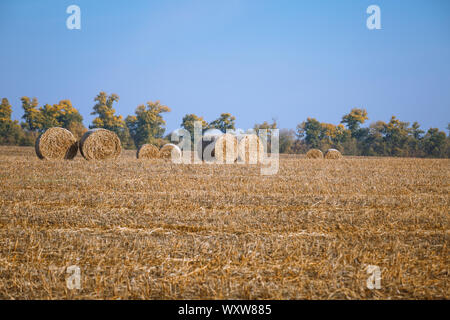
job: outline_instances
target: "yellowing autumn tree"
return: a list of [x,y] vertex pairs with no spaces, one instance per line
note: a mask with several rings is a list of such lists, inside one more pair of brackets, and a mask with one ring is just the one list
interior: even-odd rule
[[125,148],[133,148],[134,146],[133,142],[131,139],[129,131],[123,118],[121,115],[115,115],[115,110],[112,105],[119,100],[119,96],[116,94],[112,94],[108,96],[106,92],[100,92],[94,100],[96,103],[93,108],[94,110],[90,115],[97,115],[90,127],[91,129],[96,128],[102,128],[113,131],[117,134]]

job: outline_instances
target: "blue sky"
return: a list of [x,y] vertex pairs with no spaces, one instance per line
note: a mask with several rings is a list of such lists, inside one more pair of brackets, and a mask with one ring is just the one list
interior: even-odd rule
[[[53,103],[69,98],[83,116],[85,125],[90,125],[94,97],[101,91],[118,94],[121,98],[115,110],[124,116],[132,114],[137,106],[151,100],[159,100],[173,110],[165,116],[168,131],[178,128],[185,113],[194,113],[212,121],[225,111],[236,115],[238,127],[246,129],[265,120],[276,118],[281,128],[293,128],[308,117],[314,117],[323,122],[336,123],[353,107],[366,107],[371,121],[381,120],[388,121],[393,114],[405,121],[419,121],[423,128],[436,127],[444,129],[450,121],[450,1],[426,0],[390,1],[372,0],[297,0],[293,1],[231,0],[152,1],[54,0],[0,0],[0,97],[7,97],[13,106],[13,117],[19,119],[22,114],[20,96],[38,97],[40,104]],[[67,30],[66,25],[66,7],[76,3],[81,9],[81,30]],[[381,9],[381,30],[368,30],[366,26],[366,7],[376,3]]]

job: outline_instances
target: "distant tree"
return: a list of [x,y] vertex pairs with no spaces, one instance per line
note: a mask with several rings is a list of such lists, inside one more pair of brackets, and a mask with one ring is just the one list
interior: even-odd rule
[[164,127],[166,123],[162,117],[161,113],[169,112],[171,111],[169,107],[160,104],[160,101],[153,102],[149,101],[146,106],[144,105],[139,105],[135,112],[136,115],[126,117],[126,124],[133,139],[136,146],[139,147],[146,143],[158,144],[158,140],[162,139],[165,131]]
[[267,122],[269,121],[264,121],[263,123],[259,124],[255,124],[254,126],[254,130],[258,133],[259,130],[262,129],[267,129],[265,130],[272,129],[277,129],[278,127],[277,123],[275,119],[272,119],[272,123]]
[[11,118],[12,113],[12,109],[10,104],[7,98],[3,98],[0,105],[0,145],[11,145],[20,144],[20,140],[23,138],[23,134],[22,130],[17,121],[13,121]]
[[0,105],[0,145],[21,145],[26,146],[33,145],[35,136],[28,132],[26,132],[22,129],[17,120],[11,120],[12,108],[7,98],[3,98]]
[[419,129],[420,128],[420,124],[418,122],[414,122],[411,127],[411,134],[414,138],[415,139],[419,140],[422,139],[424,132],[423,130]]
[[181,127],[188,131],[190,133],[192,142],[194,141],[194,122],[199,120],[202,124],[202,131],[208,129],[208,124],[203,118],[198,116],[194,114],[186,114],[183,118],[182,120]]
[[295,131],[291,129],[281,129],[279,133],[279,152],[282,153],[294,153],[294,149],[296,141]]
[[117,134],[121,141],[124,148],[133,148],[134,146],[132,139],[131,139],[129,131],[125,122],[121,115],[115,115],[115,110],[112,105],[119,100],[119,96],[116,94],[112,94],[108,96],[106,92],[100,92],[94,100],[96,103],[93,108],[94,110],[90,115],[97,115],[90,127],[91,129],[96,128],[102,128],[113,131]]
[[24,115],[22,117],[25,121],[25,123],[23,127],[30,131],[38,131],[42,130],[41,112],[37,109],[38,105],[38,100],[35,98],[30,99],[30,98],[25,96],[21,98],[22,103],[22,107],[24,111]]
[[365,109],[353,108],[350,113],[343,116],[342,119],[341,123],[344,123],[351,132],[352,136],[353,137],[357,137],[360,126],[362,124],[368,119],[367,111]]
[[34,97],[32,101],[27,97],[22,97],[22,106],[24,110],[24,116],[25,122],[23,126],[27,131],[40,133],[52,127],[62,127],[68,129],[75,128],[79,131],[85,129],[82,123],[83,119],[77,109],[73,107],[70,100],[63,100],[58,103],[53,105],[47,104],[38,108],[38,101]]
[[227,129],[235,129],[235,122],[236,118],[229,113],[222,113],[219,118],[213,121],[209,124],[209,128],[215,128],[225,133]]
[[420,125],[418,122],[414,122],[411,126],[409,130],[408,149],[408,156],[419,157],[425,155],[422,151],[422,143],[424,131],[420,129]]
[[321,123],[321,130],[319,136],[320,142],[321,140],[322,149],[327,149],[330,147],[335,148],[341,150],[343,149],[342,144],[351,138],[351,134],[350,130],[346,129],[342,124],[336,125],[325,123]]
[[104,92],[100,92],[94,100],[96,103],[93,108],[95,110],[90,114],[98,116],[93,120],[93,124],[89,128],[103,128],[108,130],[115,131],[118,129],[121,129],[126,126],[123,119],[121,115],[117,116],[115,114],[115,110],[113,107],[114,102],[119,101],[119,96],[116,94],[112,94],[109,96]]
[[62,127],[67,129],[73,133],[77,139],[80,139],[87,130],[83,124],[83,118],[80,114],[77,109],[73,107],[70,100],[63,100],[56,106],[58,109],[58,121]]
[[409,130],[408,125],[409,127],[409,122],[403,122],[399,120],[394,116],[392,116],[390,122],[384,125],[382,132],[384,135],[384,142],[385,140],[387,150],[389,155],[394,156],[403,156],[407,155],[407,146]]
[[319,148],[320,146],[321,141],[320,137],[322,130],[322,126],[320,122],[313,118],[307,118],[307,120],[306,121],[301,123],[297,128],[297,136],[299,136],[303,135],[306,143],[307,144],[309,148]]
[[12,109],[12,108],[7,98],[3,98],[1,103],[0,106],[0,121],[3,122],[11,121]]
[[426,134],[424,138],[424,147],[425,151],[428,156],[437,157],[441,157],[445,156],[446,148],[446,137],[445,133],[436,128],[430,128]]
[[45,104],[43,107],[39,108],[40,115],[39,120],[40,127],[39,131],[44,131],[48,129],[49,128],[56,127],[60,127],[61,125],[62,124],[58,121],[59,113],[58,107],[57,105],[53,105]]

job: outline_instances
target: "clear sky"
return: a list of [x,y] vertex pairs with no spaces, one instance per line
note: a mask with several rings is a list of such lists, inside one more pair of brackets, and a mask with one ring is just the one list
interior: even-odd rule
[[[381,120],[388,121],[393,114],[405,121],[419,121],[423,128],[436,127],[444,129],[450,121],[450,1],[446,0],[291,0],[191,0],[115,1],[91,0],[0,0],[0,97],[7,97],[13,106],[13,117],[18,120],[22,114],[20,96],[38,97],[40,104],[53,103],[69,98],[83,116],[85,125],[90,125],[94,98],[101,90],[121,96],[115,110],[126,118],[140,104],[158,99],[173,110],[165,116],[168,131],[178,128],[185,113],[194,113],[211,122],[224,111],[236,115],[238,127],[246,129],[265,120],[277,119],[281,128],[293,128],[308,117],[316,117],[319,121],[337,124],[352,107],[366,107],[371,121]],[[66,26],[66,7],[76,3],[81,9],[81,30],[69,30]],[[367,6],[377,4],[381,10],[381,30],[367,30]]]

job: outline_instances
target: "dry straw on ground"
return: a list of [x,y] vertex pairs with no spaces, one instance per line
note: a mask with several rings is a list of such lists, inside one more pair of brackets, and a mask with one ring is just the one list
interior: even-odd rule
[[306,158],[313,159],[322,159],[324,157],[322,151],[318,149],[311,149],[307,152],[306,157]]
[[240,161],[250,164],[254,164],[262,162],[264,155],[264,148],[263,144],[259,138],[256,134],[246,134],[241,137],[239,141],[238,148],[238,156]]
[[35,151],[38,157],[41,159],[57,160],[64,159],[72,159],[76,156],[78,149],[78,145],[76,140],[72,133],[68,130],[63,128],[58,127],[54,127],[47,130],[36,140],[35,145]]
[[[135,160],[135,151],[127,150],[115,161],[89,163],[78,157],[71,161],[39,161],[32,148],[0,146],[0,295],[0,299],[275,299],[450,299],[448,270],[450,159],[350,157],[343,161],[311,161],[301,156],[280,154],[279,173],[271,176],[261,176],[258,166],[230,165],[174,165],[167,161],[156,161],[149,166]],[[367,289],[367,265],[379,265],[381,272],[381,289]],[[67,266],[77,265],[81,272],[81,290],[67,289]]]
[[343,157],[339,150],[333,149],[328,149],[328,150],[325,155],[325,159],[341,159]]
[[172,161],[180,159],[182,155],[181,149],[177,146],[173,144],[165,144],[160,150],[160,157],[164,159],[171,159]]
[[238,142],[237,137],[231,134],[227,133],[222,135],[215,141],[214,152],[214,156],[216,161],[220,163],[233,163],[237,160],[238,154]]
[[137,154],[136,153],[138,159],[153,159],[160,158],[160,153],[159,149],[155,146],[151,144],[144,144],[138,149]]
[[105,129],[93,129],[86,132],[81,139],[79,143],[80,151],[83,156],[86,160],[102,160],[106,159],[117,158],[120,154],[122,149],[120,140],[117,135],[113,132]]

